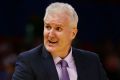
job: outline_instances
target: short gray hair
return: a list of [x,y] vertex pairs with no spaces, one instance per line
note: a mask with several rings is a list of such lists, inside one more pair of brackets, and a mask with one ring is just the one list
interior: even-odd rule
[[67,14],[70,15],[71,20],[70,25],[70,26],[75,27],[77,27],[78,21],[78,16],[75,10],[71,5],[67,3],[56,2],[51,4],[46,8],[46,14],[45,12],[44,21],[46,19],[47,15],[51,13],[52,12],[59,12],[60,11],[69,13]]

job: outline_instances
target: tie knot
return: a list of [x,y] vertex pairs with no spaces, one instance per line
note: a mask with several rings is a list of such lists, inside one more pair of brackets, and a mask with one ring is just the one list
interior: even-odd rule
[[60,61],[61,67],[68,67],[68,63],[64,60],[62,60]]

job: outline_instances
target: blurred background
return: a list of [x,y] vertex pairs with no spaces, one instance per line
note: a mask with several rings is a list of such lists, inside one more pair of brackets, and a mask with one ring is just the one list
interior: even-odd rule
[[43,19],[45,11],[45,9],[50,3],[58,1],[61,2],[66,2],[70,4],[74,7],[78,14],[79,18],[78,29],[79,31],[75,40],[73,44],[73,46],[79,48],[95,52],[98,54],[107,74],[110,80],[120,80],[120,4],[119,0],[1,0],[0,3],[0,80],[11,80],[11,77],[14,71],[15,63],[17,57],[19,53],[30,49],[42,43],[43,39]]

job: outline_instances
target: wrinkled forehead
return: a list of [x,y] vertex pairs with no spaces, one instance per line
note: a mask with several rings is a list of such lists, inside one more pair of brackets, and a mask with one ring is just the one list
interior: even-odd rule
[[56,22],[61,23],[65,23],[70,21],[70,16],[68,14],[64,13],[53,13],[51,14],[46,14],[44,20],[45,23]]

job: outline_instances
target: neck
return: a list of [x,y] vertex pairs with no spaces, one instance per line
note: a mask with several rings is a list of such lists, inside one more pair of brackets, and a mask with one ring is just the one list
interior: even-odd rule
[[58,56],[63,59],[67,56],[68,56],[69,52],[70,54],[71,47],[68,48],[68,49],[60,51],[54,52],[52,54],[53,58],[58,57]]

